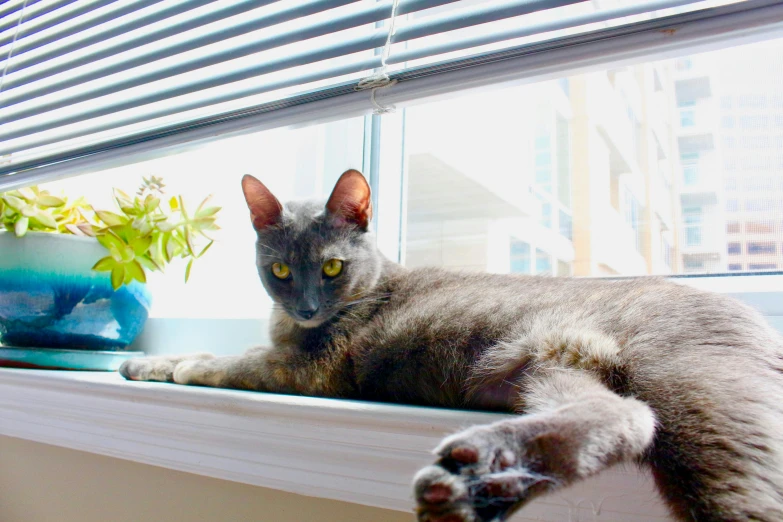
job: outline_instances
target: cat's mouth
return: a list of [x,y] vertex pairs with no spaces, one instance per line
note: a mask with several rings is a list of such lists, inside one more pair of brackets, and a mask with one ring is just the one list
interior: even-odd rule
[[306,328],[315,328],[322,325],[331,315],[320,310],[317,314],[313,315],[304,316],[293,310],[286,309],[286,314],[290,317],[300,326]]
[[305,328],[315,328],[321,325],[325,322],[325,318],[313,318],[305,320],[298,317],[294,317],[297,324]]

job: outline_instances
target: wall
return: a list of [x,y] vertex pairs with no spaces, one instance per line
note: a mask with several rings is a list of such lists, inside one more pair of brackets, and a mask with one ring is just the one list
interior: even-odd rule
[[112,458],[6,437],[0,437],[0,522],[180,522],[303,522],[308,521],[331,522],[410,522],[414,517],[410,514],[308,497],[199,476]]

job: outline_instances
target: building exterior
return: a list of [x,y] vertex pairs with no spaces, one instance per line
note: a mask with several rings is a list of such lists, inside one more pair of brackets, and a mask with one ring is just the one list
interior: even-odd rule
[[766,271],[783,269],[783,245],[780,238],[783,225],[783,121],[783,56],[779,42],[754,46],[753,60],[736,59],[736,66],[716,71],[715,76],[721,85],[717,126],[722,156],[722,169],[721,189],[725,192],[726,232],[726,265],[722,268],[729,271]]
[[718,114],[718,98],[716,91],[714,54],[679,58],[674,63],[677,112],[677,134],[680,168],[680,198],[682,209],[682,240],[681,245],[683,269],[685,273],[711,273],[724,271],[726,266],[726,205],[721,177],[722,159],[719,143]]
[[407,243],[405,261],[410,266],[433,264],[497,272],[560,275],[634,275],[678,272],[680,259],[677,248],[679,203],[674,175],[677,144],[672,121],[675,94],[673,76],[665,64],[646,64],[619,70],[603,71],[502,90],[410,109],[406,131],[409,154]]

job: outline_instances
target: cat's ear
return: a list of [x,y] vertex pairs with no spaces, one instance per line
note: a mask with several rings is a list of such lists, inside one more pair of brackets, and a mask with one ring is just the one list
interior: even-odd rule
[[339,179],[326,205],[327,210],[334,218],[337,225],[355,225],[363,230],[367,229],[372,217],[372,208],[370,188],[365,178],[359,171],[351,169],[344,172]]
[[264,184],[252,176],[246,174],[242,179],[242,188],[250,212],[253,225],[256,230],[259,231],[277,222],[282,212],[283,207],[274,195],[266,188]]

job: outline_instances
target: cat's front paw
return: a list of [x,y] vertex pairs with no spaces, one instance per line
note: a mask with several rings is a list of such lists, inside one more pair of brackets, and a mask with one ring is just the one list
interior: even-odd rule
[[181,362],[193,360],[200,361],[214,358],[212,354],[201,353],[196,354],[169,356],[158,356],[133,359],[123,362],[119,369],[119,373],[125,378],[129,380],[142,381],[175,382],[174,377],[174,370]]
[[487,522],[497,520],[504,520],[531,498],[555,486],[557,481],[545,472],[546,466],[541,466],[541,457],[534,436],[528,449],[520,445],[517,426],[507,429],[501,424],[474,427],[445,439],[436,452],[440,457],[436,464],[422,469],[417,475],[414,482],[418,518],[419,522]]
[[220,364],[216,364],[216,360],[212,359],[204,360],[191,359],[180,362],[174,369],[173,374],[173,382],[180,384],[216,387],[222,387],[226,377],[226,371]]

